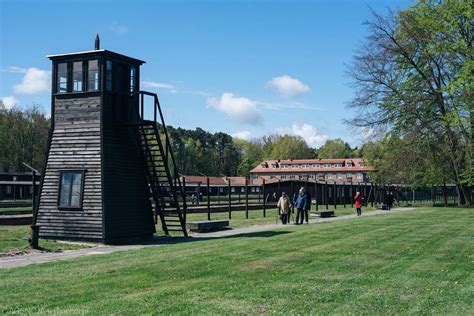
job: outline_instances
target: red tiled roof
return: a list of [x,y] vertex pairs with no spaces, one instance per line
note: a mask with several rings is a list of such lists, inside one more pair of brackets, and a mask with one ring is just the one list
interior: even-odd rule
[[[207,185],[207,179],[208,177],[204,176],[188,176],[188,174],[185,178],[186,184],[196,184]],[[211,186],[212,185],[227,185],[227,183],[223,177],[209,177],[209,182]]]
[[[227,179],[230,180],[231,185],[236,186],[245,186],[245,177],[209,177],[209,181],[210,185],[214,186],[218,185],[223,186],[228,186]],[[203,186],[207,185],[207,176],[185,176],[186,182],[187,185],[194,184],[200,184]],[[263,185],[263,177],[259,177],[255,179],[249,179],[248,185]],[[268,177],[264,177],[266,185],[267,184],[276,182],[280,181],[277,179],[271,179]],[[183,176],[180,180],[182,181]]]
[[[350,158],[346,159],[317,159],[295,160],[269,160],[261,162],[258,166],[252,169],[249,173],[305,173],[309,172],[313,173],[322,172],[373,172],[378,170],[366,165],[368,164],[363,159],[357,158]],[[352,163],[351,167],[347,166],[339,167],[323,167],[322,164],[341,164],[345,165],[348,163]],[[282,168],[281,165],[286,165],[290,166],[295,165],[302,165],[304,164],[311,165],[306,168],[297,167],[299,168]],[[312,167],[313,164],[319,164],[320,168]],[[266,164],[268,168],[263,168],[261,164]],[[271,168],[272,164],[276,164],[277,168]],[[364,166],[360,166],[360,162],[364,164]]]

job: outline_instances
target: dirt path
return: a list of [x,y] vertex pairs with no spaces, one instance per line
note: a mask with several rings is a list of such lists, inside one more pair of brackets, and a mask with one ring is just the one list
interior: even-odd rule
[[[85,256],[107,254],[119,251],[123,251],[141,249],[147,247],[154,247],[166,244],[185,241],[190,239],[180,238],[161,238],[157,242],[131,245],[99,245],[89,248],[77,250],[71,250],[60,252],[45,252],[37,251],[10,257],[4,257],[0,258],[0,268],[10,268],[21,267],[33,264],[43,263],[61,260],[67,260]],[[268,231],[290,227],[294,225],[268,224],[266,225],[257,225],[227,230],[208,233],[196,233],[191,236],[195,239],[205,239],[227,237],[242,234]],[[316,219],[310,219],[310,225],[336,221],[354,220],[358,217],[355,214],[336,217]],[[390,212],[379,210],[371,211],[363,213],[362,218],[369,216],[386,215],[414,210],[415,208],[407,208],[398,208],[394,209]]]

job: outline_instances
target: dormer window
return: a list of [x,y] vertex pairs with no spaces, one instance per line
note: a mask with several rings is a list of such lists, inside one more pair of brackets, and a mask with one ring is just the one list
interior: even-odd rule
[[262,163],[261,166],[261,168],[267,168],[267,165],[264,163]]
[[277,164],[271,164],[272,169],[273,168],[277,168]]
[[329,164],[323,164],[323,167],[328,168],[332,166]]
[[293,165],[290,167],[294,169],[300,167],[297,165]]
[[284,164],[285,165],[281,165],[281,166],[283,169],[287,169],[288,167],[288,165]]
[[347,167],[352,167],[353,166],[352,163],[347,163]]

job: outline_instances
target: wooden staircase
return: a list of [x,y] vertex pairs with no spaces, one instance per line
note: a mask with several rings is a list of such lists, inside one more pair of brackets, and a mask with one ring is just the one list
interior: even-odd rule
[[[163,118],[157,95],[152,93],[141,91],[137,93],[139,97],[138,107],[140,120],[135,124],[135,132],[137,136],[138,143],[146,168],[146,176],[150,191],[150,199],[154,208],[155,222],[156,224],[159,216],[161,222],[163,231],[167,236],[171,232],[180,232],[187,237],[185,208],[181,208],[179,198],[185,201],[185,194],[179,178],[169,138]],[[144,96],[151,96],[154,100],[154,120],[144,120]],[[157,121],[158,114],[161,120],[160,125]]]

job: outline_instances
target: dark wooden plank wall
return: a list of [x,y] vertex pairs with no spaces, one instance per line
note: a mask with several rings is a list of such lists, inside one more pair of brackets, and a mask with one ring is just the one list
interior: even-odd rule
[[[57,96],[55,100],[54,127],[44,178],[38,212],[37,224],[41,226],[40,231],[40,237],[51,238],[103,240],[102,217],[101,149],[100,96],[75,98],[66,98],[62,96],[60,100]],[[70,210],[58,209],[59,171],[66,169],[85,169],[83,204],[82,210]]]
[[105,94],[104,99],[104,126],[103,130],[104,150],[104,193],[105,215],[105,239],[109,241],[125,237],[139,237],[150,236],[155,232],[152,212],[148,195],[148,188],[145,175],[145,167],[137,146],[136,136],[131,128],[116,120],[115,110],[117,106],[128,106],[125,99],[120,100],[116,98],[128,98],[124,96]]

